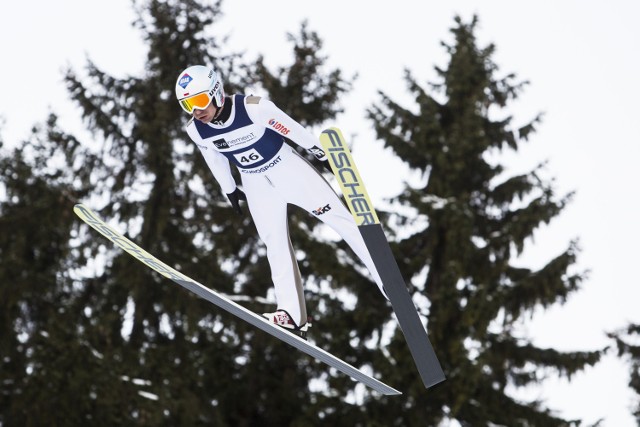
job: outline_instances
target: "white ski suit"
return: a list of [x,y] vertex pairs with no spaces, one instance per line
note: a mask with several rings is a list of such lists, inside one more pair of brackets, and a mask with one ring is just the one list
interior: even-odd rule
[[320,173],[285,142],[283,136],[306,149],[319,145],[317,139],[302,126],[278,108],[273,102],[253,96],[236,95],[227,99],[232,105],[230,116],[225,122],[203,123],[193,118],[186,127],[189,136],[199,148],[206,162],[223,191],[228,194],[237,188],[231,173],[230,162],[236,165],[241,173],[242,182],[249,209],[261,240],[265,243],[277,301],[278,309],[286,310],[298,325],[305,324],[307,317],[305,302],[300,274],[288,232],[287,206],[290,202],[304,209],[334,229],[347,243],[367,267],[376,283],[384,294],[380,278],[354,220],[349,211]]

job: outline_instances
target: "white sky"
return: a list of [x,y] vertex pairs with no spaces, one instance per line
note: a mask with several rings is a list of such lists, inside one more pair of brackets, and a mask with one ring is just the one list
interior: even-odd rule
[[[347,76],[358,73],[355,89],[343,102],[346,112],[335,123],[347,135],[356,134],[354,153],[371,196],[377,201],[396,194],[409,177],[403,167],[384,153],[364,117],[366,108],[377,99],[376,91],[380,89],[408,107],[412,106],[402,78],[405,67],[422,83],[435,80],[434,65],[446,66],[446,56],[439,41],[451,42],[449,30],[457,13],[467,21],[476,12],[481,20],[477,35],[482,46],[493,42],[498,49],[494,58],[503,73],[515,72],[520,78],[532,82],[518,101],[507,110],[521,124],[543,110],[545,118],[537,133],[517,154],[504,157],[513,172],[527,170],[548,158],[548,177],[555,177],[558,192],[577,191],[573,204],[549,226],[539,231],[520,262],[535,269],[565,249],[572,238],[580,238],[582,250],[578,267],[591,270],[590,278],[568,303],[537,315],[522,328],[539,345],[568,351],[596,349],[608,344],[604,333],[640,321],[638,280],[634,269],[640,232],[640,205],[636,185],[640,182],[639,149],[640,49],[640,2],[618,0],[602,1],[523,2],[454,0],[448,2],[384,1],[342,1],[302,2],[298,0],[252,1],[227,0],[223,7],[226,15],[215,30],[216,35],[229,35],[233,50],[245,51],[249,60],[262,52],[270,66],[289,64],[291,47],[284,34],[297,33],[304,17],[325,42],[323,53],[329,57],[330,68],[340,67]],[[4,2],[0,8],[0,44],[2,95],[0,99],[0,136],[7,145],[27,137],[30,126],[43,121],[50,109],[61,116],[61,126],[76,133],[82,128],[62,82],[62,69],[69,63],[79,72],[87,57],[109,73],[119,75],[140,73],[147,55],[139,33],[130,26],[134,17],[129,1],[63,0],[56,2],[37,0],[29,2]],[[635,426],[630,411],[634,396],[627,388],[628,367],[608,356],[597,368],[576,376],[572,382],[552,380],[543,387],[522,395],[542,398],[562,416],[593,422],[604,417],[604,426]]]

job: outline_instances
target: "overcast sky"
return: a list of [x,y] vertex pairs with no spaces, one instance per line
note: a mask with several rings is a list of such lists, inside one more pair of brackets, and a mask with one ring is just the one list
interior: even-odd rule
[[[213,34],[229,36],[229,50],[245,51],[248,60],[262,52],[271,67],[289,64],[291,48],[285,37],[286,32],[298,33],[303,18],[322,37],[330,68],[341,68],[346,76],[358,73],[353,92],[342,101],[346,111],[335,123],[347,135],[355,135],[354,155],[372,198],[378,202],[397,193],[409,177],[402,165],[386,156],[364,117],[366,108],[378,100],[376,90],[381,90],[409,108],[413,107],[402,76],[406,67],[423,86],[435,79],[434,66],[446,66],[446,55],[440,41],[452,42],[449,30],[457,13],[468,21],[475,12],[481,19],[477,34],[481,47],[493,42],[497,48],[494,59],[503,74],[512,72],[531,83],[518,101],[507,108],[517,124],[526,122],[542,111],[546,114],[537,134],[516,153],[503,156],[510,172],[527,171],[547,159],[547,178],[554,178],[558,193],[577,191],[574,201],[554,223],[538,232],[518,263],[535,269],[566,249],[571,240],[578,238],[582,249],[577,268],[592,270],[587,283],[566,304],[535,315],[521,330],[537,344],[567,351],[598,349],[608,344],[604,333],[640,320],[640,290],[635,268],[640,236],[639,169],[640,65],[640,2],[628,0],[540,2],[472,1],[424,2],[397,0],[390,2],[325,0],[321,2],[227,0],[223,7],[225,15]],[[118,76],[141,73],[147,53],[138,32],[130,26],[134,18],[129,0],[63,0],[55,2],[36,0],[29,2],[4,2],[0,9],[0,45],[2,93],[0,97],[1,136],[6,145],[27,137],[31,126],[44,120],[49,110],[61,115],[61,125],[71,132],[81,129],[79,116],[62,83],[62,69],[70,64],[79,71],[88,57],[102,69]],[[636,397],[627,389],[628,367],[608,357],[596,368],[576,376],[571,383],[551,379],[544,387],[528,391],[522,396],[542,398],[564,418],[581,418],[590,424],[604,417],[604,426],[633,426],[630,408]]]

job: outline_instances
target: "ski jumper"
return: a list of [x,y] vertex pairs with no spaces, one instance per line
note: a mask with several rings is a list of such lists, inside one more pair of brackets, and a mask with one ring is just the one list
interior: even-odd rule
[[306,307],[300,273],[288,232],[287,204],[294,204],[312,214],[335,230],[352,249],[365,265],[385,296],[382,282],[352,216],[331,187],[315,168],[284,141],[284,136],[305,149],[309,149],[319,144],[316,138],[302,126],[278,108],[273,102],[253,96],[236,95],[226,101],[233,101],[229,118],[223,123],[217,122],[205,123],[192,119],[186,126],[187,133],[198,147],[222,190],[228,194],[236,190],[236,183],[231,173],[230,162],[239,169],[248,206],[259,236],[266,246],[278,308],[287,311],[299,326],[307,321]]

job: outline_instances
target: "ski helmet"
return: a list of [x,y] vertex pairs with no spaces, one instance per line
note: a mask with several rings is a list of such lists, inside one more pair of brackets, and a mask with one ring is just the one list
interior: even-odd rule
[[175,85],[176,96],[180,104],[184,111],[190,114],[196,109],[206,109],[213,100],[216,107],[221,108],[224,103],[224,91],[222,81],[213,68],[202,66],[204,65],[197,65],[186,68],[179,76]]

